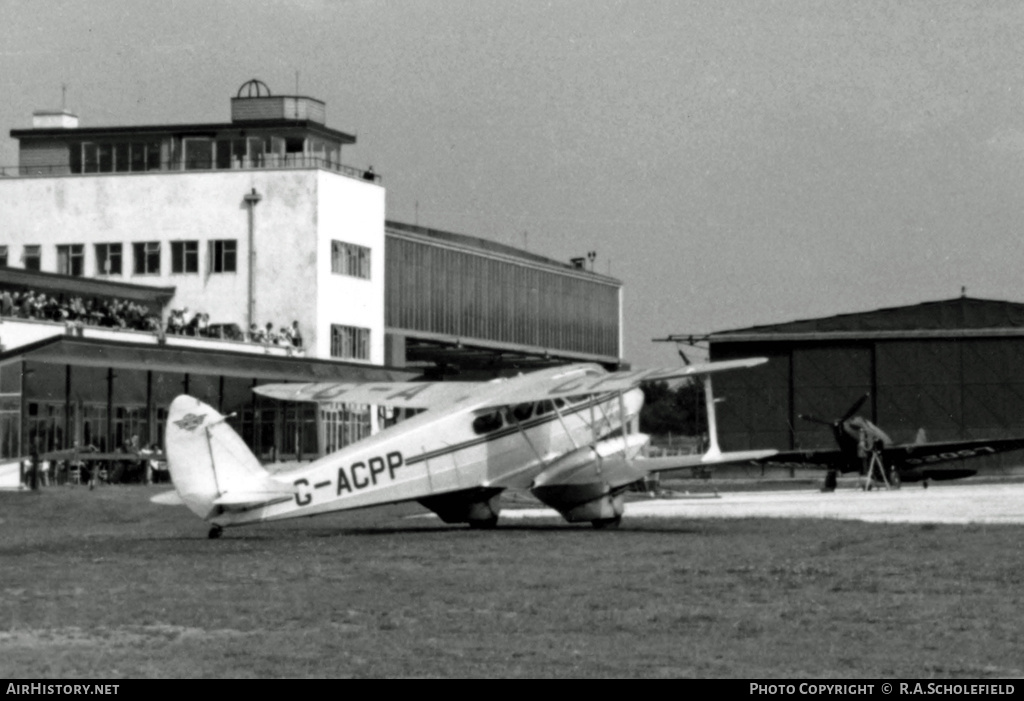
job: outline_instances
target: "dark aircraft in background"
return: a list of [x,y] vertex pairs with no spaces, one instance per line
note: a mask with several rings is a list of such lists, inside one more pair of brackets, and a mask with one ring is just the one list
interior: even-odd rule
[[782,451],[773,456],[757,460],[761,464],[780,464],[827,469],[833,474],[855,472],[867,474],[871,451],[875,451],[890,482],[896,485],[902,482],[923,482],[964,478],[976,474],[978,470],[963,468],[960,461],[1024,448],[1024,438],[986,439],[926,442],[923,428],[914,443],[895,444],[887,434],[871,422],[856,414],[868,397],[867,393],[856,401],[842,417],[829,421],[806,415],[800,415],[801,419],[830,426],[838,448],[829,450],[822,449]]

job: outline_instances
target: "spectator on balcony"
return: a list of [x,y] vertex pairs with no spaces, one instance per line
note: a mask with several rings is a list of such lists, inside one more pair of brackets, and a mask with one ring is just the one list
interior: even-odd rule
[[267,322],[265,329],[263,338],[263,342],[269,344],[278,344],[278,337],[276,333],[273,328],[273,322]]
[[293,320],[290,335],[292,344],[296,349],[301,349],[303,345],[303,339],[299,329],[299,325],[297,320]]
[[5,290],[0,295],[0,316],[13,316],[14,312],[14,304],[13,299],[9,291]]
[[202,314],[197,312],[189,321],[185,327],[184,334],[190,336],[199,336],[199,326]]

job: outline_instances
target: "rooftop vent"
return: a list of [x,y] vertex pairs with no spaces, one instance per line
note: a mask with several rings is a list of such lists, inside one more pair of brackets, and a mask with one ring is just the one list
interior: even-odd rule
[[33,118],[32,125],[34,129],[69,128],[77,128],[79,124],[78,116],[64,109],[59,110],[38,110],[33,112]]

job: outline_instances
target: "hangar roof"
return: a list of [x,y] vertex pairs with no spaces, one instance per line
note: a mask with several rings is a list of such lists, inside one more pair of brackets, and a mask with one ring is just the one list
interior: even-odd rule
[[1005,301],[974,298],[962,296],[956,298],[877,310],[713,332],[707,339],[713,342],[764,341],[777,340],[817,340],[863,338],[954,337],[981,336],[1024,336],[1024,304]]

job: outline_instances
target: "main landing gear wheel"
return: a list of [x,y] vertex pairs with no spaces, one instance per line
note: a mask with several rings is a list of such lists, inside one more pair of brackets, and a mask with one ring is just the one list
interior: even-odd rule
[[621,515],[612,518],[600,519],[596,519],[591,522],[594,529],[613,529],[618,528],[621,523],[622,517]]
[[208,539],[216,539],[220,537],[223,531],[223,527],[218,525],[213,525],[210,529],[208,533]]

